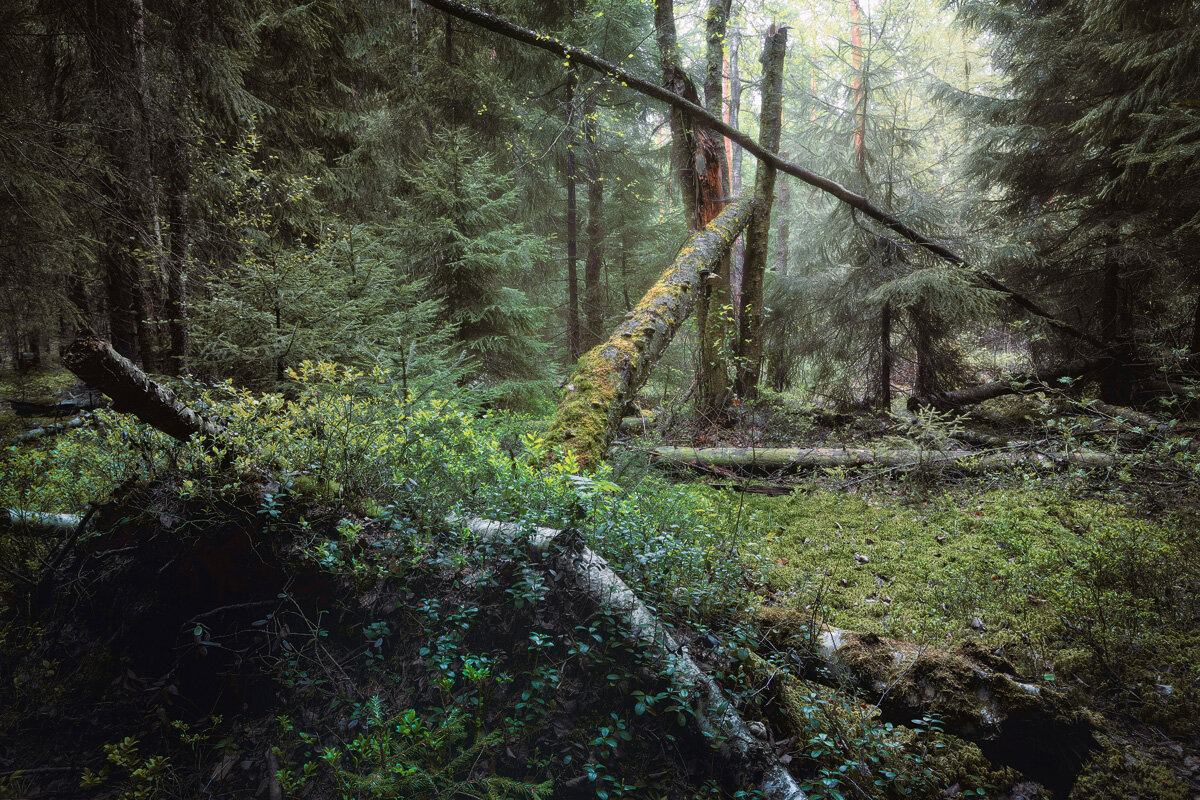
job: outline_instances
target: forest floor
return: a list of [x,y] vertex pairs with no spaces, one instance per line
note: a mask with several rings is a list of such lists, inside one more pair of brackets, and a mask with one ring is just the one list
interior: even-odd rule
[[[1172,445],[1149,441],[1144,430],[1090,413],[1076,401],[1042,395],[990,401],[964,419],[936,415],[821,414],[776,404],[750,409],[722,425],[683,418],[660,437],[670,443],[703,448],[840,447],[925,450],[1023,448],[1057,451],[1084,448],[1126,457],[1110,469],[1018,469],[979,476],[943,470],[881,468],[762,471],[673,464],[675,473],[701,472],[711,486],[737,490],[767,547],[771,564],[762,605],[792,610],[821,624],[907,641],[923,648],[989,653],[1032,682],[1063,690],[1094,715],[1102,732],[1103,751],[1084,769],[1072,797],[1200,798],[1200,488],[1194,480],[1194,460],[1178,455],[1189,448],[1188,425],[1175,426],[1180,438]],[[652,446],[656,439],[631,443],[631,451]]]
[[[82,497],[111,495],[83,546],[57,564],[63,542],[4,536],[0,588],[0,797],[406,797],[721,798],[739,796],[692,725],[678,688],[651,673],[607,617],[560,587],[560,579],[517,552],[481,547],[423,513],[344,492],[348,479],[300,479],[286,492],[261,468],[205,482],[111,414],[98,430],[71,431],[7,448],[0,460],[7,506],[19,499],[48,511],[83,510]],[[1161,436],[1084,413],[1070,400],[1040,396],[992,403],[969,421],[930,416],[833,415],[784,405],[746,409],[722,426],[679,418],[663,432],[622,442],[614,452],[613,505],[595,508],[582,530],[666,616],[699,663],[718,676],[749,716],[779,722],[774,676],[787,669],[787,654],[765,634],[764,614],[774,608],[811,623],[906,641],[926,652],[969,652],[1084,707],[1101,739],[1070,797],[1184,800],[1200,796],[1200,496],[1187,436]],[[1030,798],[1046,794],[940,729],[936,715],[884,726],[873,694],[850,696],[805,681],[788,739],[777,741],[814,798],[958,797]],[[691,445],[995,449],[997,440],[1050,450],[1083,446],[1132,458],[1106,470],[1022,468],[975,476],[944,469],[829,468],[772,475],[680,471],[680,496],[655,481],[645,451],[661,441]],[[719,538],[699,541],[700,573],[665,533],[691,524],[674,515],[689,492],[706,497]],[[544,473],[532,469],[505,493],[535,504]],[[624,522],[626,498],[664,507]],[[502,427],[497,454],[510,454],[519,426]],[[122,487],[94,467],[135,478]],[[11,418],[9,432],[38,423]],[[51,375],[41,394],[63,388]]]

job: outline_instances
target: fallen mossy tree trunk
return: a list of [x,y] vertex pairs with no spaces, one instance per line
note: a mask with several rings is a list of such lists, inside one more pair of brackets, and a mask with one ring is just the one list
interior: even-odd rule
[[728,253],[733,242],[748,223],[753,210],[752,197],[742,197],[732,203],[712,222],[689,239],[676,259],[607,340],[582,356],[566,387],[551,425],[549,440],[574,455],[581,471],[593,469],[600,464],[619,425],[625,404],[643,384],[660,355],[692,311],[701,283]]
[[1089,755],[1097,746],[1094,725],[1062,693],[1015,678],[1009,664],[984,652],[935,650],[896,640],[817,625],[807,613],[768,607],[759,611],[759,622],[769,643],[794,655],[806,677],[841,689],[852,688],[877,705],[886,720],[908,725],[914,719],[936,716],[945,732],[976,744],[988,759],[998,765],[1009,766],[1052,790],[1055,797],[1067,797]]
[[1027,393],[1042,391],[1049,387],[1061,388],[1060,382],[1064,379],[1078,379],[1099,369],[1111,361],[1108,357],[1083,358],[1035,372],[952,391],[923,396],[915,396],[909,399],[908,408],[913,411],[927,405],[941,411],[952,411],[990,399],[1010,394]]
[[830,447],[810,448],[746,448],[732,447],[698,448],[670,446],[660,446],[649,449],[652,456],[660,462],[704,469],[709,468],[752,473],[793,471],[808,468],[877,466],[893,468],[939,468],[973,472],[1028,466],[1050,469],[1063,465],[1097,468],[1112,467],[1116,462],[1114,456],[1105,453],[1078,451],[1049,454],[1036,452],[983,452],[967,450],[876,450],[861,448]]
[[[710,736],[743,785],[758,787],[765,800],[804,800],[806,796],[767,741],[754,734],[717,683],[694,662],[663,624],[599,555],[572,537],[564,537],[561,530],[538,528],[525,539],[530,552],[550,559],[554,568],[570,576],[572,583],[594,604],[619,620],[633,641],[643,648],[663,675],[671,676],[690,692],[696,721],[706,735]],[[527,536],[520,525],[475,518],[462,520],[450,518],[451,524],[462,524],[482,540],[519,541]]]
[[182,442],[186,442],[194,435],[199,434],[208,440],[218,440],[223,432],[220,427],[206,420],[179,400],[171,389],[152,380],[133,363],[116,352],[107,342],[91,336],[83,336],[73,341],[63,356],[63,364],[80,379],[112,398],[112,410],[134,415],[144,422]]

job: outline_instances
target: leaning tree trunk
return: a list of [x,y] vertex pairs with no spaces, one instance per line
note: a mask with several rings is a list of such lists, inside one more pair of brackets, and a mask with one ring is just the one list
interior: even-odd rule
[[606,342],[585,354],[569,380],[551,426],[550,439],[573,454],[581,470],[592,470],[599,465],[621,420],[624,404],[635,395],[666,346],[692,310],[702,281],[728,253],[733,241],[748,223],[753,207],[752,199],[743,197],[731,203],[721,215],[687,242],[675,261]]
[[[756,172],[754,194],[756,207],[745,236],[746,247],[742,281],[741,306],[738,316],[739,330],[736,346],[737,360],[736,392],[741,398],[752,399],[756,396],[763,355],[761,334],[763,314],[763,291],[768,250],[771,214],[775,191],[776,169],[766,162],[759,160]],[[783,72],[788,30],[783,27],[767,34],[762,55],[763,77],[760,144],[771,151],[778,149],[781,132],[783,88]]]
[[112,398],[114,411],[133,414],[146,423],[184,443],[197,434],[211,441],[221,439],[223,428],[204,419],[180,401],[171,389],[153,381],[133,363],[116,352],[107,342],[89,336],[74,341],[63,355],[64,366],[86,383]]

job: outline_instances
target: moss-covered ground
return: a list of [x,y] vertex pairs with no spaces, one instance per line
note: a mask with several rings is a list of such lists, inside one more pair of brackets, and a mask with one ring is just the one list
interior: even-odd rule
[[1001,657],[1027,679],[1059,688],[1095,712],[1106,737],[1105,748],[1083,775],[1072,797],[1190,797],[1195,790],[1195,745],[1200,726],[1200,540],[1196,516],[1183,510],[1161,510],[1151,519],[1130,495],[1097,491],[1094,482],[1068,476],[1053,481],[1012,479],[1005,487],[879,484],[853,490],[816,483],[783,497],[747,496],[772,566],[763,603],[798,610],[819,622],[943,649],[968,648]]

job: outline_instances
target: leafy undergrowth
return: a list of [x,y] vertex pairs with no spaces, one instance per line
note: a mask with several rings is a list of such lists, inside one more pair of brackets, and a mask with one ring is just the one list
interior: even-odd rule
[[1002,658],[1030,680],[1067,691],[1080,704],[1093,709],[1110,739],[1077,784],[1073,797],[1186,797],[1188,777],[1195,779],[1200,699],[1200,544],[1195,516],[1182,511],[1149,520],[1130,509],[1128,497],[1098,495],[1087,486],[1031,479],[1002,488],[956,486],[947,488],[880,486],[875,493],[850,493],[813,486],[785,497],[747,500],[760,513],[773,561],[767,603],[793,608],[836,627],[884,635],[947,651],[964,646]]
[[954,645],[967,638],[1017,664],[1030,678],[1070,690],[1104,715],[1108,741],[1074,796],[1182,797],[1178,771],[1196,734],[1195,549],[1183,511],[1150,522],[1065,477],[1006,489],[875,482],[876,494],[847,493],[845,475],[824,476],[815,491],[760,501],[662,482],[630,464],[583,479],[520,422],[491,416],[452,397],[405,391],[383,372],[369,376],[313,365],[295,376],[295,396],[255,395],[225,387],[179,386],[189,400],[227,428],[227,453],[180,445],[119,415],[100,411],[97,426],[2,452],[0,506],[82,512],[93,499],[111,496],[82,542],[12,530],[1,539],[0,761],[0,794],[28,797],[398,797],[729,798],[749,794],[726,775],[691,715],[687,688],[652,670],[604,611],[568,590],[562,577],[520,547],[482,544],[445,519],[453,513],[570,529],[600,553],[673,629],[775,746],[815,799],[1030,795],[1015,773],[991,767],[974,748],[942,734],[936,716],[896,726],[881,722],[872,697],[849,697],[804,681],[781,654],[758,646],[752,611],[758,599],[838,625],[921,643]]

